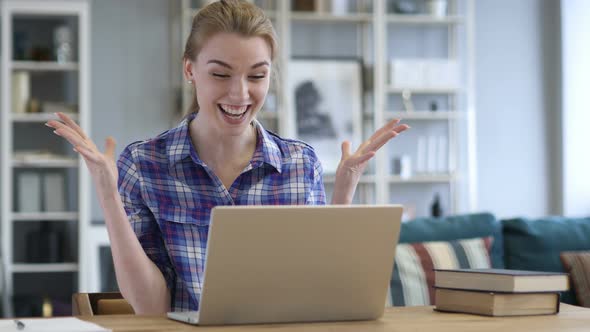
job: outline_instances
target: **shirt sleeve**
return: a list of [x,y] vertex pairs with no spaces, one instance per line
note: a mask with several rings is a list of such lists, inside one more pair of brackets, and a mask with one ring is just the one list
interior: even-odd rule
[[323,169],[321,163],[314,153],[315,160],[313,164],[312,186],[310,195],[307,201],[306,205],[326,205],[326,197],[324,185],[323,180]]
[[[162,272],[171,295],[173,297],[176,274],[171,263],[169,255],[164,243],[163,237],[160,229],[153,214],[146,204],[141,193],[141,183],[136,164],[133,160],[131,149],[128,146],[122,153],[117,163],[118,173],[118,187],[125,211],[128,217],[130,223],[142,247],[147,255]],[[172,298],[170,303],[174,303],[174,299]]]

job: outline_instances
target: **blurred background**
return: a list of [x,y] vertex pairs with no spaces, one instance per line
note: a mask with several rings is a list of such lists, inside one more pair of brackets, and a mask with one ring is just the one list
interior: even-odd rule
[[[397,203],[405,205],[404,221],[488,210],[499,218],[518,216],[537,217],[551,215],[584,216],[590,215],[590,158],[587,152],[590,100],[583,89],[590,85],[589,2],[584,0],[255,0],[275,25],[281,48],[274,65],[276,78],[259,118],[266,128],[283,136],[303,139],[315,147],[324,165],[326,189],[330,198],[335,165],[340,157],[339,143],[346,138],[357,144],[389,120],[400,117],[413,128],[382,149],[361,180],[354,203]],[[2,313],[6,316],[35,316],[70,315],[72,292],[117,290],[102,213],[85,167],[67,145],[42,124],[59,111],[72,115],[100,147],[108,135],[118,141],[117,154],[130,142],[153,137],[177,124],[190,105],[191,91],[181,75],[182,52],[194,14],[210,1],[165,0],[0,0],[1,10],[1,173]]]

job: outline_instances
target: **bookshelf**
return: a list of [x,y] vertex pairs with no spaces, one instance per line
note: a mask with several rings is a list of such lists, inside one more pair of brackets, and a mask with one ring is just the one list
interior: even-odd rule
[[[413,128],[392,142],[378,153],[360,182],[354,203],[382,204],[401,203],[416,213],[406,218],[427,216],[431,202],[436,193],[441,196],[446,213],[451,214],[471,211],[476,208],[474,79],[473,72],[474,62],[473,23],[475,0],[447,0],[447,11],[443,15],[428,12],[426,1],[416,1],[416,13],[402,13],[395,10],[392,2],[384,0],[348,1],[346,12],[333,12],[331,0],[315,0],[313,9],[306,11],[294,10],[296,1],[253,0],[255,4],[262,8],[272,20],[278,35],[280,53],[277,60],[280,69],[278,81],[283,83],[272,87],[276,102],[271,112],[260,111],[260,119],[266,128],[285,137],[296,137],[296,111],[293,106],[293,93],[290,89],[288,67],[292,59],[303,57],[352,57],[360,60],[363,70],[362,113],[362,135],[365,140],[375,130],[394,118],[401,118]],[[431,62],[456,64],[456,82],[441,82],[431,78],[429,82],[402,85],[391,80],[392,60],[420,60],[435,69]],[[182,27],[182,42],[186,40],[193,16],[204,2],[183,0],[181,7]],[[400,158],[411,159],[411,176],[402,176],[393,165]],[[182,110],[187,110],[191,97],[189,87],[184,84]],[[329,198],[334,179],[333,174],[325,174],[324,181]],[[409,94],[415,108],[409,112],[404,103],[404,94]],[[340,157],[339,145],[335,145],[333,151]],[[429,156],[433,150],[437,157],[433,160]]]
[[43,123],[54,118],[53,111],[65,109],[88,134],[90,115],[89,88],[90,56],[89,47],[90,29],[88,0],[61,1],[5,0],[1,2],[1,66],[2,84],[0,97],[1,105],[1,190],[2,211],[1,215],[3,276],[5,288],[2,294],[2,304],[4,317],[40,315],[37,304],[44,301],[55,304],[55,308],[68,306],[72,295],[86,286],[86,262],[79,257],[86,257],[85,233],[90,224],[89,177],[82,160],[73,152],[66,142],[55,136]]

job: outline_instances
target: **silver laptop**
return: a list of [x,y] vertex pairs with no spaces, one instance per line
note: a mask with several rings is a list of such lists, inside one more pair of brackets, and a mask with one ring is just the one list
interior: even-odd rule
[[193,324],[208,325],[361,320],[377,319],[383,315],[401,221],[402,207],[398,205],[376,206],[351,205],[347,206],[230,206],[216,207],[212,210],[204,278],[199,311],[185,312],[168,312],[169,318]]

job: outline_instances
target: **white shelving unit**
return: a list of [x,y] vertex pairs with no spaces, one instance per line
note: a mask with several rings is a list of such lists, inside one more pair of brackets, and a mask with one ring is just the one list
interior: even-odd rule
[[[74,285],[65,285],[75,291],[85,288],[87,277],[87,263],[81,258],[86,256],[86,231],[90,224],[90,185],[89,176],[82,159],[73,154],[67,142],[61,139],[55,145],[43,141],[51,139],[53,134],[43,123],[56,117],[52,114],[38,113],[16,113],[11,106],[12,91],[11,76],[16,72],[29,73],[31,98],[37,98],[41,101],[51,101],[45,92],[40,93],[49,83],[53,95],[76,101],[78,112],[70,114],[80,125],[86,133],[90,133],[90,89],[89,84],[90,62],[90,25],[89,4],[87,0],[4,0],[0,2],[2,27],[1,64],[2,85],[1,90],[1,155],[2,211],[1,215],[3,276],[6,287],[2,295],[4,315],[10,317],[14,315],[13,296],[19,296],[15,292],[15,286],[21,276],[26,275],[29,282],[42,275],[52,274],[74,273]],[[21,226],[55,222],[73,225],[74,232],[66,238],[78,253],[69,253],[62,259],[69,261],[50,263],[27,263],[25,254],[14,251],[17,245],[28,246],[16,242],[15,238],[23,238],[23,234],[17,234]],[[14,192],[19,190],[16,178],[21,170],[29,172],[64,172],[65,190],[66,211],[34,212],[18,211]],[[68,26],[73,33],[74,60],[68,62],[23,60],[17,57],[14,47],[16,41],[23,37],[14,35],[19,31],[26,31],[28,38],[44,45],[52,44],[53,33],[47,29],[62,25]],[[20,150],[22,129],[34,133],[28,141],[47,145],[59,152],[58,157],[28,155],[24,158],[14,157]],[[66,75],[75,77],[67,84],[53,78]],[[35,81],[53,74],[50,80]],[[30,287],[47,287],[47,285],[30,285]],[[61,85],[61,91],[55,92],[56,87]],[[72,294],[62,294],[66,298]]]
[[[475,195],[475,136],[473,70],[473,32],[474,0],[448,0],[448,12],[446,16],[438,16],[427,14],[404,14],[389,12],[387,0],[370,0],[369,13],[362,10],[336,15],[324,10],[310,12],[292,11],[290,1],[264,1],[272,8],[263,8],[272,20],[278,34],[280,53],[278,59],[282,85],[278,88],[278,111],[273,113],[260,113],[261,117],[274,121],[279,134],[288,137],[292,135],[296,110],[291,109],[291,96],[288,87],[287,64],[292,55],[293,37],[292,32],[303,24],[312,24],[319,32],[323,27],[351,25],[357,40],[351,46],[372,75],[372,89],[363,93],[371,95],[362,115],[364,123],[372,123],[372,131],[394,118],[401,118],[412,125],[412,130],[404,136],[423,131],[428,133],[430,126],[445,128],[448,142],[447,157],[448,171],[441,173],[415,173],[408,177],[391,174],[391,152],[386,147],[376,157],[372,168],[362,177],[357,194],[357,203],[399,203],[393,194],[403,195],[412,188],[425,188],[432,187],[437,189],[421,189],[429,194],[420,196],[421,205],[429,204],[435,191],[446,190],[449,208],[444,212],[450,214],[470,211],[476,208]],[[462,74],[460,84],[456,86],[417,86],[400,88],[389,84],[389,61],[395,57],[388,53],[393,40],[390,29],[401,29],[405,31],[419,31],[410,37],[419,46],[429,42],[420,38],[429,29],[438,29],[445,32],[445,37],[435,40],[446,48],[445,58],[457,61]],[[407,91],[417,98],[433,96],[447,101],[448,105],[435,112],[424,109],[417,109],[411,112],[388,105],[392,96],[400,96]],[[182,43],[187,39],[192,17],[199,9],[191,7],[191,0],[182,0]],[[190,91],[186,85],[182,108],[186,110],[190,102]],[[334,182],[334,175],[325,174],[324,181],[327,188]],[[321,2],[317,8],[325,8],[326,0],[315,0]],[[390,144],[396,147],[402,142],[397,140]],[[339,154],[340,148],[335,146],[334,151]],[[416,58],[425,56],[417,53]]]

